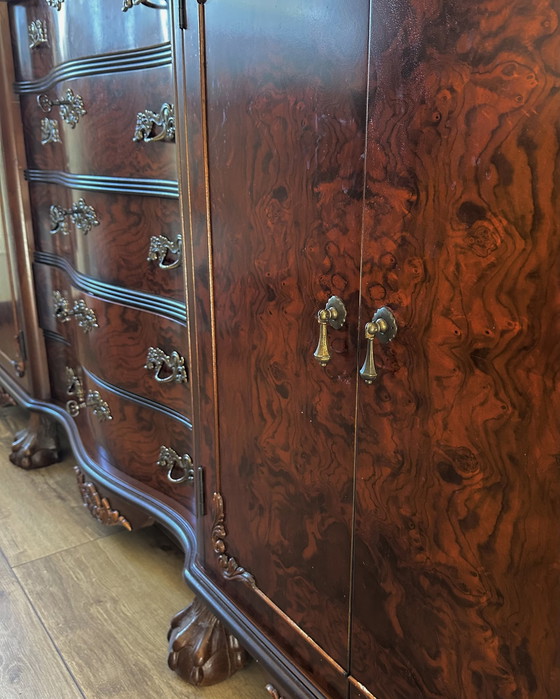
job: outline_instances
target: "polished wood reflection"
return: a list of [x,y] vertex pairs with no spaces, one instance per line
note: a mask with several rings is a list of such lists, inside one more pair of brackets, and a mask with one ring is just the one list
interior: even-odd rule
[[365,315],[384,303],[393,309],[399,324],[398,339],[378,352],[379,378],[374,386],[360,388],[357,487],[357,516],[351,673],[375,694],[386,699],[421,697],[547,698],[560,696],[560,569],[558,565],[560,485],[558,411],[560,241],[556,161],[559,153],[558,1],[395,3],[384,1],[373,3],[371,80],[363,292]]

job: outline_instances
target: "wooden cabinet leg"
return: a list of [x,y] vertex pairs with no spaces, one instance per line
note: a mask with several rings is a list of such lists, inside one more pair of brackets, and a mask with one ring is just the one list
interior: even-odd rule
[[12,443],[12,452],[9,457],[11,462],[24,469],[31,469],[43,467],[54,463],[60,460],[58,439],[56,423],[50,418],[43,414],[31,412],[28,426],[22,430],[17,432]]
[[195,598],[192,604],[180,612],[172,619],[169,635],[169,652],[168,661],[169,667],[194,686],[205,686],[218,683],[226,679],[245,666],[249,659],[247,652],[240,646],[238,641],[213,614],[200,599]]

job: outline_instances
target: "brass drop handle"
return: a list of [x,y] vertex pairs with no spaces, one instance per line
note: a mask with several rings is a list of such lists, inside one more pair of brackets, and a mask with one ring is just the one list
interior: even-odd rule
[[367,384],[372,384],[377,377],[377,373],[374,360],[374,341],[376,337],[382,344],[391,341],[397,335],[397,326],[395,318],[392,312],[386,307],[382,307],[376,311],[371,321],[365,324],[365,337],[367,342],[366,357],[363,365],[360,370],[360,375]]
[[[180,266],[182,258],[182,236],[178,235],[175,241],[171,241],[166,237],[162,235],[151,236],[147,260],[148,262],[158,261],[159,268],[166,270],[171,270]],[[171,255],[175,255],[175,259],[168,259]]]
[[99,327],[96,315],[94,311],[88,307],[83,299],[75,300],[73,307],[70,307],[70,300],[63,295],[60,291],[56,290],[53,293],[53,312],[54,318],[60,322],[65,323],[70,321],[73,316],[76,319],[78,324],[82,329],[84,333],[88,333],[93,329]]
[[346,319],[347,313],[344,304],[340,298],[336,296],[332,296],[327,302],[325,308],[319,311],[317,315],[317,319],[319,324],[319,339],[317,347],[314,353],[314,359],[324,367],[330,361],[331,357],[328,346],[327,331],[327,325],[329,325],[334,329],[338,330],[342,327]]

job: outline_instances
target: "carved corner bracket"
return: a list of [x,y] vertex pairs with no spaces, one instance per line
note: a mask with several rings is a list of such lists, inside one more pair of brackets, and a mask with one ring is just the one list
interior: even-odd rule
[[208,686],[225,680],[247,664],[249,657],[247,653],[240,645],[238,640],[226,629],[222,623],[206,606],[201,600],[195,598],[192,604],[177,614],[172,620],[168,636],[169,642],[168,664],[170,668],[191,684],[195,686]]
[[223,498],[220,493],[215,492],[213,496],[213,504],[215,513],[212,531],[212,543],[213,549],[217,556],[218,564],[225,579],[238,580],[247,584],[253,588],[257,587],[253,575],[240,566],[235,559],[227,553],[227,542],[226,544],[227,531],[225,527],[225,518]]
[[77,477],[78,485],[84,506],[87,508],[93,517],[103,524],[109,526],[114,526],[118,525],[123,526],[126,530],[131,531],[132,527],[126,518],[116,510],[112,509],[107,498],[101,496],[93,483],[87,481],[84,473],[77,466],[73,467]]

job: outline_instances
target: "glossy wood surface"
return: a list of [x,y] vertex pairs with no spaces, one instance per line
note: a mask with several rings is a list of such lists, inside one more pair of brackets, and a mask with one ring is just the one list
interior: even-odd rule
[[[41,328],[60,334],[74,347],[77,359],[99,377],[121,388],[168,406],[187,416],[192,414],[189,382],[160,383],[155,378],[156,371],[145,369],[148,349],[159,347],[169,356],[175,349],[183,358],[188,358],[188,339],[185,327],[159,315],[113,302],[99,299],[72,287],[65,273],[56,268],[40,264],[34,266],[38,289],[38,303]],[[75,301],[83,300],[88,308],[95,314],[97,326],[85,333],[73,316],[66,323],[54,317],[53,291],[60,291],[70,302],[70,308]],[[165,377],[170,374],[164,366],[159,376]],[[186,364],[187,378],[189,374],[188,361]]]
[[180,455],[192,452],[192,441],[191,430],[183,423],[163,413],[117,395],[82,372],[81,374],[85,391],[97,390],[110,407],[112,420],[102,422],[89,410],[82,410],[76,420],[85,447],[92,457],[102,468],[110,465],[159,492],[170,497],[194,514],[194,493],[193,486],[185,482],[177,485],[170,483],[166,478],[167,471],[157,465],[161,445],[173,448]]
[[[181,382],[160,383],[155,378],[155,370],[145,368],[148,349],[152,347],[161,349],[169,356],[175,350],[186,360],[188,355],[188,341],[185,327],[156,314],[142,311],[119,304],[103,301],[74,290],[74,299],[83,298],[96,315],[99,327],[88,333],[77,332],[78,353],[84,365],[101,378],[122,388],[168,406],[189,417],[192,413],[189,381]],[[170,373],[165,366],[160,375],[166,378]],[[189,378],[189,366],[185,360],[185,369]]]
[[229,553],[254,576],[258,587],[342,666],[347,662],[347,646],[353,462],[355,332],[332,332],[333,360],[324,370],[312,359],[318,336],[317,313],[332,294],[340,295],[355,319],[357,314],[366,77],[366,33],[361,30],[368,20],[368,1],[327,6],[323,3],[244,4],[227,0],[205,6],[209,150],[217,370],[218,412],[221,444],[219,474],[212,474],[208,487],[221,489],[225,503]]
[[[59,98],[69,88],[82,98],[87,114],[80,117],[74,129],[60,119],[58,106],[47,114],[38,106],[36,93],[20,95],[26,137],[28,168],[61,170],[77,174],[87,174],[172,180],[177,180],[175,144],[171,142],[134,142],[137,114],[148,109],[158,114],[163,103],[173,103],[174,99],[171,66],[163,66],[144,70],[99,75],[60,82],[45,93],[50,99]],[[41,121],[45,116],[58,121],[61,143],[41,144]]]
[[[174,242],[181,233],[181,225],[178,200],[155,197],[145,197],[68,189],[57,185],[30,183],[30,189],[37,248],[45,252],[55,253],[66,259],[78,272],[110,284],[178,300],[184,300],[183,273],[181,266],[174,269],[161,269],[156,261],[147,261],[151,237],[162,235]],[[81,198],[95,210],[99,223],[86,235],[69,222],[69,235],[51,234],[50,207],[53,203],[68,208]]]
[[560,696],[560,472],[558,466],[560,249],[558,191],[560,4],[556,0],[499,2],[382,2],[373,3],[364,274],[364,323],[379,304],[389,304],[398,319],[399,334],[390,346],[376,348],[380,375],[375,385],[360,388],[352,658],[352,673],[377,696],[387,699],[422,697],[548,699]]
[[[123,13],[121,0],[101,4],[85,0],[76,0],[62,3],[60,11],[48,6],[45,0],[33,0],[29,2],[18,2],[10,5],[17,80],[31,80],[44,76],[55,66],[67,61],[89,56],[150,46],[169,41],[168,11],[139,6]],[[48,45],[43,44],[33,49],[29,48],[28,26],[36,19],[44,20],[47,28]]]

